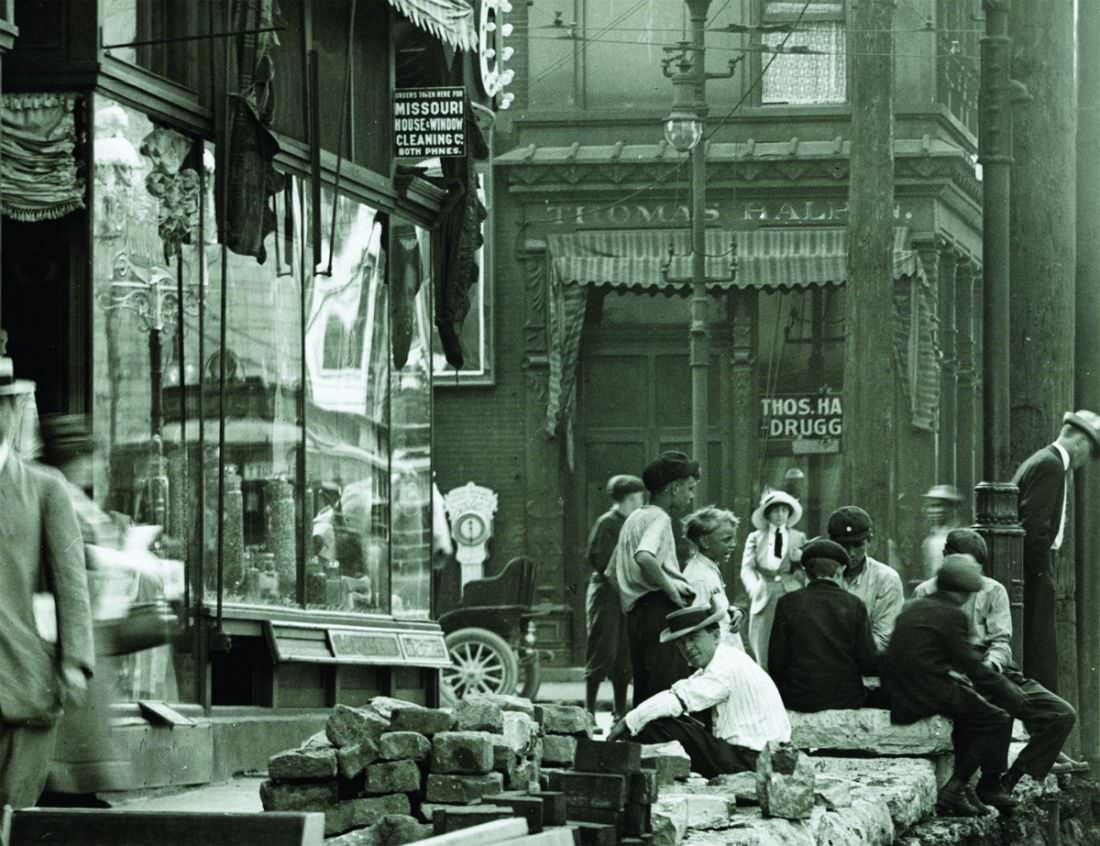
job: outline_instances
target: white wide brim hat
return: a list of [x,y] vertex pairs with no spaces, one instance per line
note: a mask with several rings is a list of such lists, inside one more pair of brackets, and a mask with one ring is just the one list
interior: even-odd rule
[[786,505],[791,509],[791,514],[787,524],[788,527],[794,527],[800,520],[803,514],[802,506],[797,499],[783,491],[776,490],[766,492],[757,508],[753,513],[752,518],[753,525],[760,530],[766,530],[770,525],[766,518],[766,513],[770,507],[777,505]]

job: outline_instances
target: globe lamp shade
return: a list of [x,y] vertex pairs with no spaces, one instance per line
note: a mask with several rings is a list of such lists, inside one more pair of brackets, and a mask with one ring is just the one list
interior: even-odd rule
[[703,123],[696,115],[685,112],[674,112],[665,119],[664,126],[665,139],[675,149],[680,152],[687,152],[693,149],[701,140],[703,132]]

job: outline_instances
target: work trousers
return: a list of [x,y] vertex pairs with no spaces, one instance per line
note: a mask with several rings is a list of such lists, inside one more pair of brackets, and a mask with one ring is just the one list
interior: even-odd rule
[[980,767],[983,776],[996,777],[1005,772],[1012,730],[1013,719],[1007,712],[988,701],[975,690],[960,683],[953,702],[942,712],[954,722],[953,741],[955,760],[955,776],[967,782]]
[[1022,722],[1029,734],[1029,742],[1020,753],[1014,765],[1019,771],[1041,781],[1050,772],[1076,722],[1076,712],[1070,704],[1045,688],[1035,680],[1027,678],[1015,670],[1007,670],[1003,675],[1002,683],[1013,686],[1015,695],[1001,695],[994,689],[981,691],[988,700]]
[[0,724],[0,806],[9,805],[16,810],[34,806],[45,786],[56,737],[56,726],[45,728],[29,728]]
[[729,743],[714,736],[705,724],[689,716],[662,718],[651,722],[633,739],[644,744],[663,743],[677,740],[689,755],[692,771],[709,779],[721,774],[755,771],[758,754],[756,751]]
[[633,700],[635,708],[656,693],[670,688],[673,683],[691,674],[690,668],[674,642],[660,643],[660,632],[667,627],[666,615],[679,608],[660,590],[643,595],[627,613],[627,629],[634,685]]
[[1058,659],[1056,617],[1056,597],[1053,576],[1053,552],[1043,566],[1034,567],[1025,560],[1023,626],[1023,674],[1037,682],[1049,692],[1058,693]]
[[587,635],[585,678],[589,680],[601,681],[606,678],[615,683],[624,684],[629,681],[631,670],[631,659],[625,621],[618,590],[614,584],[603,573],[593,573],[586,594],[586,613]]

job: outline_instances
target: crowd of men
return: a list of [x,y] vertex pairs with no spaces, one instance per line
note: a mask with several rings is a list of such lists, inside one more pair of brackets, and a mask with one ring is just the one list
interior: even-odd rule
[[[741,564],[741,579],[748,597],[747,620],[731,600],[721,569],[737,545],[738,517],[713,505],[691,512],[700,466],[681,452],[664,452],[640,476],[615,476],[607,486],[613,505],[594,527],[588,560],[595,572],[589,587],[588,708],[594,710],[601,679],[610,678],[615,689],[613,739],[631,736],[644,742],[680,741],[691,757],[694,770],[706,776],[750,770],[767,744],[789,742],[791,730],[786,711],[814,712],[828,709],[885,708],[899,725],[941,714],[953,720],[954,770],[939,794],[938,811],[943,815],[974,816],[1016,805],[1012,792],[1023,775],[1042,780],[1055,766],[1074,766],[1061,750],[1077,719],[1073,707],[1057,695],[1052,570],[1066,527],[1066,497],[1071,470],[1100,455],[1100,416],[1083,411],[1066,413],[1058,439],[1025,461],[1014,480],[1020,489],[1020,518],[1025,530],[1025,651],[1022,671],[1011,654],[1012,622],[1005,586],[982,573],[989,552],[980,533],[938,524],[923,553],[935,564],[907,602],[899,572],[867,554],[875,532],[871,516],[856,504],[839,508],[828,517],[826,536],[810,539],[795,527],[803,514],[798,499],[781,491],[767,491],[754,513]],[[1009,766],[1013,721],[1022,721],[1030,740]],[[692,555],[682,566],[677,555],[677,530],[690,542]],[[626,707],[627,683],[634,678],[633,710]]]

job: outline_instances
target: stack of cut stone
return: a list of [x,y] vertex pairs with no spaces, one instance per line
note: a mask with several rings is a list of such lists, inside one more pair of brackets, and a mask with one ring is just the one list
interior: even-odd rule
[[535,707],[535,717],[539,724],[543,733],[542,744],[542,761],[545,766],[556,768],[573,767],[579,738],[590,738],[592,730],[591,717],[585,709],[577,706],[544,704]]
[[642,768],[642,745],[630,742],[601,742],[583,736],[576,738],[574,765],[572,770],[547,770],[546,787],[565,793],[566,813],[578,846],[649,846],[653,841],[651,807],[658,797],[658,780],[656,770]]
[[[411,815],[421,793],[421,765],[432,749],[427,737],[419,732],[391,731],[391,723],[374,707],[354,708],[338,704],[329,717],[325,731],[311,737],[301,747],[274,755],[269,762],[269,778],[259,789],[265,811],[316,811],[324,813],[326,837],[352,832],[330,842],[339,846],[397,846],[427,837],[431,831]],[[449,714],[419,709],[436,714],[449,725]]]

